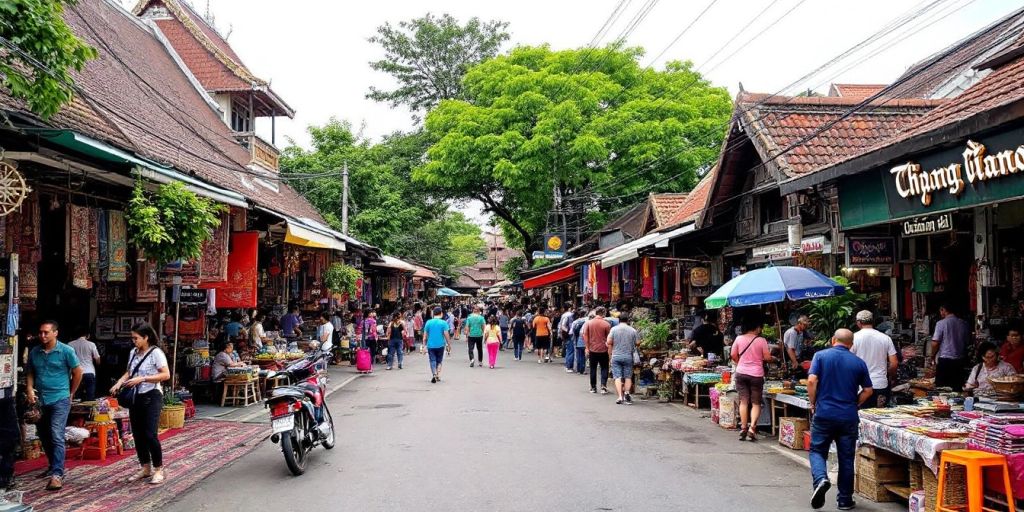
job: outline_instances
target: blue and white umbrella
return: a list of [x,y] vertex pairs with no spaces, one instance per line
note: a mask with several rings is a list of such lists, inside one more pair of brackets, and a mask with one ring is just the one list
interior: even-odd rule
[[709,309],[718,309],[726,306],[741,307],[781,302],[786,299],[797,300],[828,297],[845,294],[844,286],[815,270],[801,267],[780,266],[759,269],[747,272],[727,282],[705,300],[705,306]]

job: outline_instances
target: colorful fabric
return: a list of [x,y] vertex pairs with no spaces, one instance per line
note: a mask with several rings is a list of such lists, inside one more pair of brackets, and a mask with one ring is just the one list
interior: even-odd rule
[[24,309],[34,309],[35,301],[38,297],[38,265],[42,258],[40,242],[40,213],[38,197],[38,193],[33,193],[23,202],[15,235],[14,248],[19,254],[19,288]]
[[940,451],[950,449],[962,449],[967,446],[963,439],[950,440],[934,438],[913,432],[904,428],[885,425],[875,421],[862,418],[859,425],[859,439],[860,443],[878,447],[895,453],[905,458],[910,459],[920,456],[924,463],[932,472],[937,474]]
[[98,226],[102,210],[93,208],[89,208],[89,227],[88,231],[89,245],[89,270],[90,278],[94,283],[100,281],[99,256]]
[[109,267],[109,214],[106,210],[101,209],[97,211],[97,224],[96,228],[97,234],[97,264],[99,277],[101,281],[106,281],[108,277]]
[[652,299],[654,296],[654,273],[653,262],[650,258],[644,257],[641,262],[641,278],[642,282],[641,291],[641,297],[648,299]]
[[257,296],[258,274],[257,268],[258,254],[258,232],[239,232],[231,234],[231,244],[233,249],[228,256],[228,280],[223,283],[201,284],[201,288],[212,288],[218,290],[218,308],[253,308],[257,306]]
[[231,215],[225,212],[221,217],[220,225],[212,231],[211,237],[203,245],[200,268],[200,282],[223,282],[227,280],[228,276],[227,266],[229,231],[231,227]]
[[111,210],[108,216],[109,227],[108,232],[109,239],[108,246],[109,262],[108,281],[113,282],[125,282],[127,279],[127,227],[123,212]]
[[89,208],[69,204],[67,213],[70,218],[70,239],[68,257],[72,273],[72,285],[78,288],[90,289],[92,285],[89,263],[90,259],[89,234],[89,227],[91,214]]
[[156,263],[146,258],[140,249],[139,259],[136,263],[135,279],[136,283],[136,302],[156,302],[159,298],[159,287]]

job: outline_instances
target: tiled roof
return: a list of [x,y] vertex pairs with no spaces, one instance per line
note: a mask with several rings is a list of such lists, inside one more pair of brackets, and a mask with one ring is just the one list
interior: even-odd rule
[[688,194],[682,205],[667,222],[667,226],[674,226],[693,221],[705,207],[711,186],[718,168],[715,167],[703,177],[693,189]]
[[660,193],[650,195],[649,200],[656,225],[658,229],[668,226],[671,218],[682,207],[686,200],[687,193]]
[[893,90],[893,97],[910,97],[929,98],[935,95],[952,80],[971,72],[976,63],[981,62],[992,54],[1000,51],[1002,46],[1016,39],[1024,30],[1024,8],[1020,8],[1006,16],[968,36],[938,53],[911,66],[898,81],[907,80]]
[[[99,51],[98,58],[88,62],[81,72],[73,72],[75,83],[85,94],[44,124],[57,128],[72,129],[159,162],[165,163],[205,181],[242,194],[259,206],[295,217],[307,217],[323,223],[322,217],[307,201],[282,182],[277,192],[253,182],[246,167],[250,160],[249,152],[234,140],[232,132],[194,86],[150,28],[127,12],[107,1],[85,1],[65,8],[65,18],[74,33]],[[0,104],[34,118],[4,91],[0,89]]]
[[[798,143],[798,145],[773,161],[786,176],[794,177],[810,172],[895,136],[930,110],[941,104],[943,100],[905,99],[876,101],[853,114],[843,118],[856,105],[862,102],[864,98],[822,97],[786,97],[761,94],[741,93],[736,102],[737,113],[742,115],[742,123],[750,128],[748,134],[762,154],[762,158],[772,158]],[[818,130],[832,122],[836,123],[817,135]]]
[[887,86],[886,84],[843,84],[833,83],[830,88],[829,96],[834,97],[856,98],[865,99],[879,92]]
[[458,289],[478,289],[482,287],[478,282],[468,275],[464,274],[458,276],[454,282],[451,287]]
[[174,19],[159,19],[154,21],[166,38],[198,81],[209,91],[240,90],[251,89],[251,85],[241,78],[220,62],[215,59],[188,31],[185,26]]

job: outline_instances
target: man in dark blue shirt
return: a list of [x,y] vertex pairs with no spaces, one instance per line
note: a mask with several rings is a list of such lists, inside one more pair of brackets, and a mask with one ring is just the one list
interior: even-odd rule
[[809,454],[813,483],[812,508],[819,509],[824,505],[824,501],[831,484],[827,476],[827,461],[831,443],[836,442],[838,463],[838,510],[851,510],[856,506],[853,498],[855,453],[859,421],[858,406],[871,396],[873,391],[869,372],[865,362],[850,352],[853,342],[853,333],[847,329],[838,329],[832,339],[833,347],[815,354],[809,371],[808,392],[813,420],[811,427],[811,445]]

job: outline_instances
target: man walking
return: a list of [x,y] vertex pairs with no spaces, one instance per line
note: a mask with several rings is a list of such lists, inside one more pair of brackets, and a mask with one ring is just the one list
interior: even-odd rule
[[440,375],[446,348],[450,349],[451,338],[450,334],[449,325],[442,317],[443,310],[439,307],[433,308],[433,318],[424,324],[423,333],[423,342],[426,352],[428,352],[430,368],[432,375],[431,383],[435,383],[440,381]]
[[570,329],[573,322],[575,314],[570,304],[566,304],[565,311],[560,317],[558,330],[565,361],[566,373],[573,373],[572,369],[574,364],[575,354],[574,344],[571,338]]
[[794,371],[798,369],[805,342],[812,340],[809,330],[811,323],[810,318],[806,315],[800,315],[795,325],[789,329],[784,333],[783,340],[787,356],[789,358],[790,368]]
[[63,486],[65,463],[65,430],[71,406],[71,398],[77,391],[82,379],[82,370],[74,349],[67,345],[58,341],[58,324],[54,321],[46,321],[40,325],[39,336],[42,344],[30,350],[27,368],[27,398],[30,404],[39,403],[42,415],[36,426],[38,435],[41,441],[48,460],[48,469],[39,477],[49,479],[46,490],[60,490]]
[[497,313],[497,318],[501,336],[501,342],[500,349],[503,350],[508,347],[509,341],[509,322],[510,320],[505,308],[500,308]]
[[628,313],[621,313],[619,319],[619,324],[612,328],[607,339],[608,349],[611,353],[611,361],[612,373],[615,383],[618,398],[616,404],[632,405],[632,399],[630,393],[632,386],[632,380],[634,361],[633,355],[638,338],[637,332],[630,324],[630,317]]
[[898,364],[895,346],[891,338],[887,335],[874,329],[874,320],[873,315],[870,311],[864,310],[857,313],[856,320],[859,330],[854,335],[854,342],[851,352],[865,362],[868,368],[872,384],[873,392],[870,398],[861,405],[862,408],[887,407],[890,394],[888,375],[894,375]]
[[546,316],[547,310],[542,306],[538,311],[537,315],[533,317],[532,324],[534,336],[534,345],[537,350],[538,363],[546,362],[550,362],[550,355],[548,352],[551,347],[551,341],[553,328],[551,320]]
[[836,442],[838,465],[838,510],[852,510],[856,505],[853,499],[855,451],[859,425],[858,406],[869,398],[872,393],[872,385],[867,365],[850,351],[854,341],[853,333],[847,329],[838,329],[832,339],[833,347],[818,353],[813,357],[808,380],[808,398],[813,419],[811,430],[812,437],[809,457],[811,468],[813,489],[811,503],[812,508],[820,509],[831,486],[827,473],[827,464],[831,443]]
[[949,387],[956,391],[961,391],[966,380],[963,372],[968,366],[966,350],[968,340],[971,336],[971,330],[969,324],[955,315],[948,304],[940,306],[939,313],[942,318],[936,325],[931,345],[933,361],[935,365],[935,387]]
[[583,326],[582,335],[585,342],[585,354],[589,358],[590,368],[590,393],[597,393],[598,368],[600,365],[600,374],[601,394],[608,394],[607,385],[609,359],[607,343],[608,336],[611,330],[611,325],[604,318],[606,311],[604,307],[598,307],[594,318],[590,320]]
[[464,324],[468,342],[468,350],[470,367],[475,366],[474,357],[474,346],[476,347],[477,357],[477,362],[483,367],[482,359],[483,357],[483,344],[484,328],[486,321],[482,315],[480,306],[474,306],[473,311],[465,320]]
[[582,308],[576,311],[575,319],[570,328],[570,336],[572,343],[574,353],[575,371],[581,375],[585,373],[586,363],[586,344],[582,337],[582,331],[584,326],[589,319],[586,310]]
[[100,362],[100,357],[96,345],[88,339],[89,331],[84,328],[80,328],[78,334],[78,338],[68,344],[74,351],[78,359],[82,369],[82,381],[79,389],[82,393],[82,399],[85,401],[91,401],[95,399],[96,378],[96,367]]

